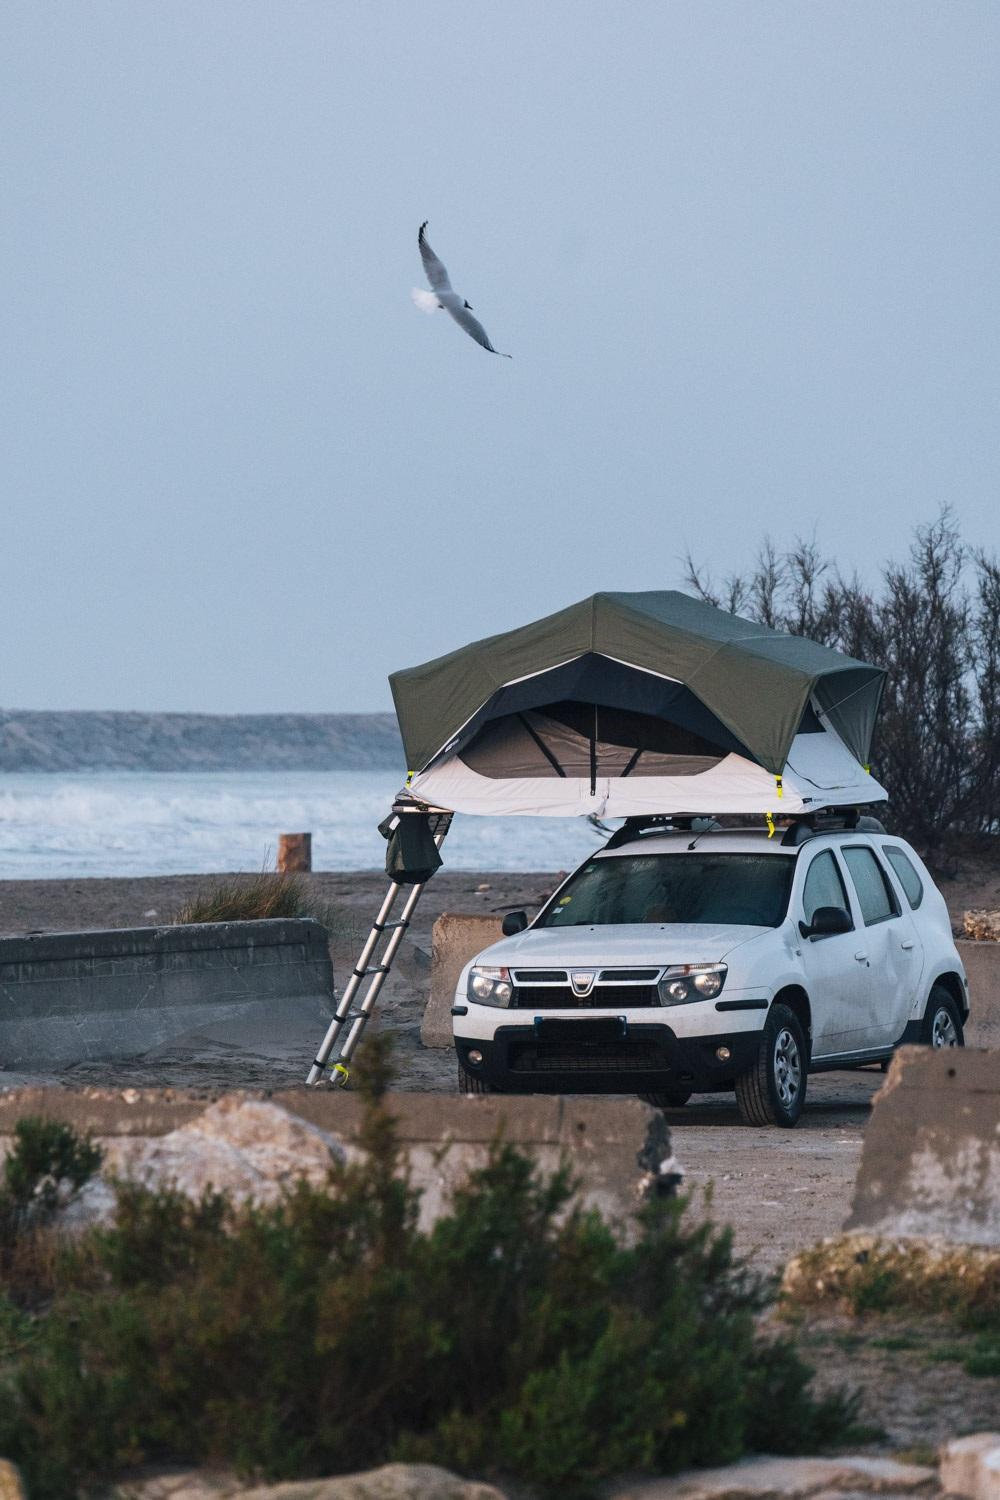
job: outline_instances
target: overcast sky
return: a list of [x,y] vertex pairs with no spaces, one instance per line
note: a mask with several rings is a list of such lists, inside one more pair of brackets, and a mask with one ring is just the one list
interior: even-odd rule
[[[386,673],[552,611],[596,590],[678,587],[685,547],[723,573],[748,563],[761,536],[812,535],[848,569],[903,551],[911,525],[951,502],[970,541],[1000,547],[997,477],[1000,8],[993,1],[609,0],[382,3],[378,0],[6,0],[0,12],[0,93],[4,648],[0,662],[0,706],[258,711],[386,708]],[[509,362],[480,350],[443,314],[421,317],[408,294],[422,279],[415,233],[427,217],[431,241]]]

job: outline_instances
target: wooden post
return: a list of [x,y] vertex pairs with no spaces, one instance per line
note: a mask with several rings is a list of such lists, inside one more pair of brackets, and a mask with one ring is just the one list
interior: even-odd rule
[[277,872],[282,873],[298,873],[311,871],[311,832],[280,834],[277,858]]

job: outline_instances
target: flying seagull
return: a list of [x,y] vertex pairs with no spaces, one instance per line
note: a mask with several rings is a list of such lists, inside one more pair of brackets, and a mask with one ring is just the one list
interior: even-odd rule
[[[425,237],[426,221],[419,228],[418,242],[425,271],[432,291],[414,288],[412,292],[413,299],[418,308],[428,313],[443,309],[448,311],[453,318],[478,344],[491,353],[500,354],[492,345],[482,325],[472,314],[471,304],[453,290],[445,266],[432,250]],[[500,357],[513,358],[508,353]]]

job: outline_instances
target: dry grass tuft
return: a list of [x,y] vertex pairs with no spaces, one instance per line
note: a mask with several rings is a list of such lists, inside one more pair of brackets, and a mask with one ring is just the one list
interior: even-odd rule
[[854,1313],[944,1313],[966,1326],[995,1325],[1000,1317],[1000,1251],[970,1246],[948,1246],[918,1241],[889,1241],[857,1234],[826,1241],[789,1261],[780,1290],[785,1309],[831,1306]]
[[267,871],[248,877],[235,877],[220,881],[212,888],[196,896],[178,911],[172,919],[175,924],[218,923],[283,918],[315,917],[322,922],[323,918],[310,895],[305,882],[300,877]]

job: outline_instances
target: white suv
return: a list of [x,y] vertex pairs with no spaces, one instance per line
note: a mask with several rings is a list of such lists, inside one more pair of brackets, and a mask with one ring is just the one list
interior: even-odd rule
[[505,938],[478,955],[461,974],[452,1011],[461,1087],[467,1092],[636,1093],[660,1106],[680,1106],[695,1092],[734,1090],[745,1123],[794,1126],[802,1110],[808,1073],[886,1062],[902,1042],[960,1047],[969,1010],[968,981],[955,946],[945,903],[915,851],[869,818],[827,827],[816,817],[777,832],[687,828],[626,826],[561,885],[531,924],[520,911],[504,918]]

